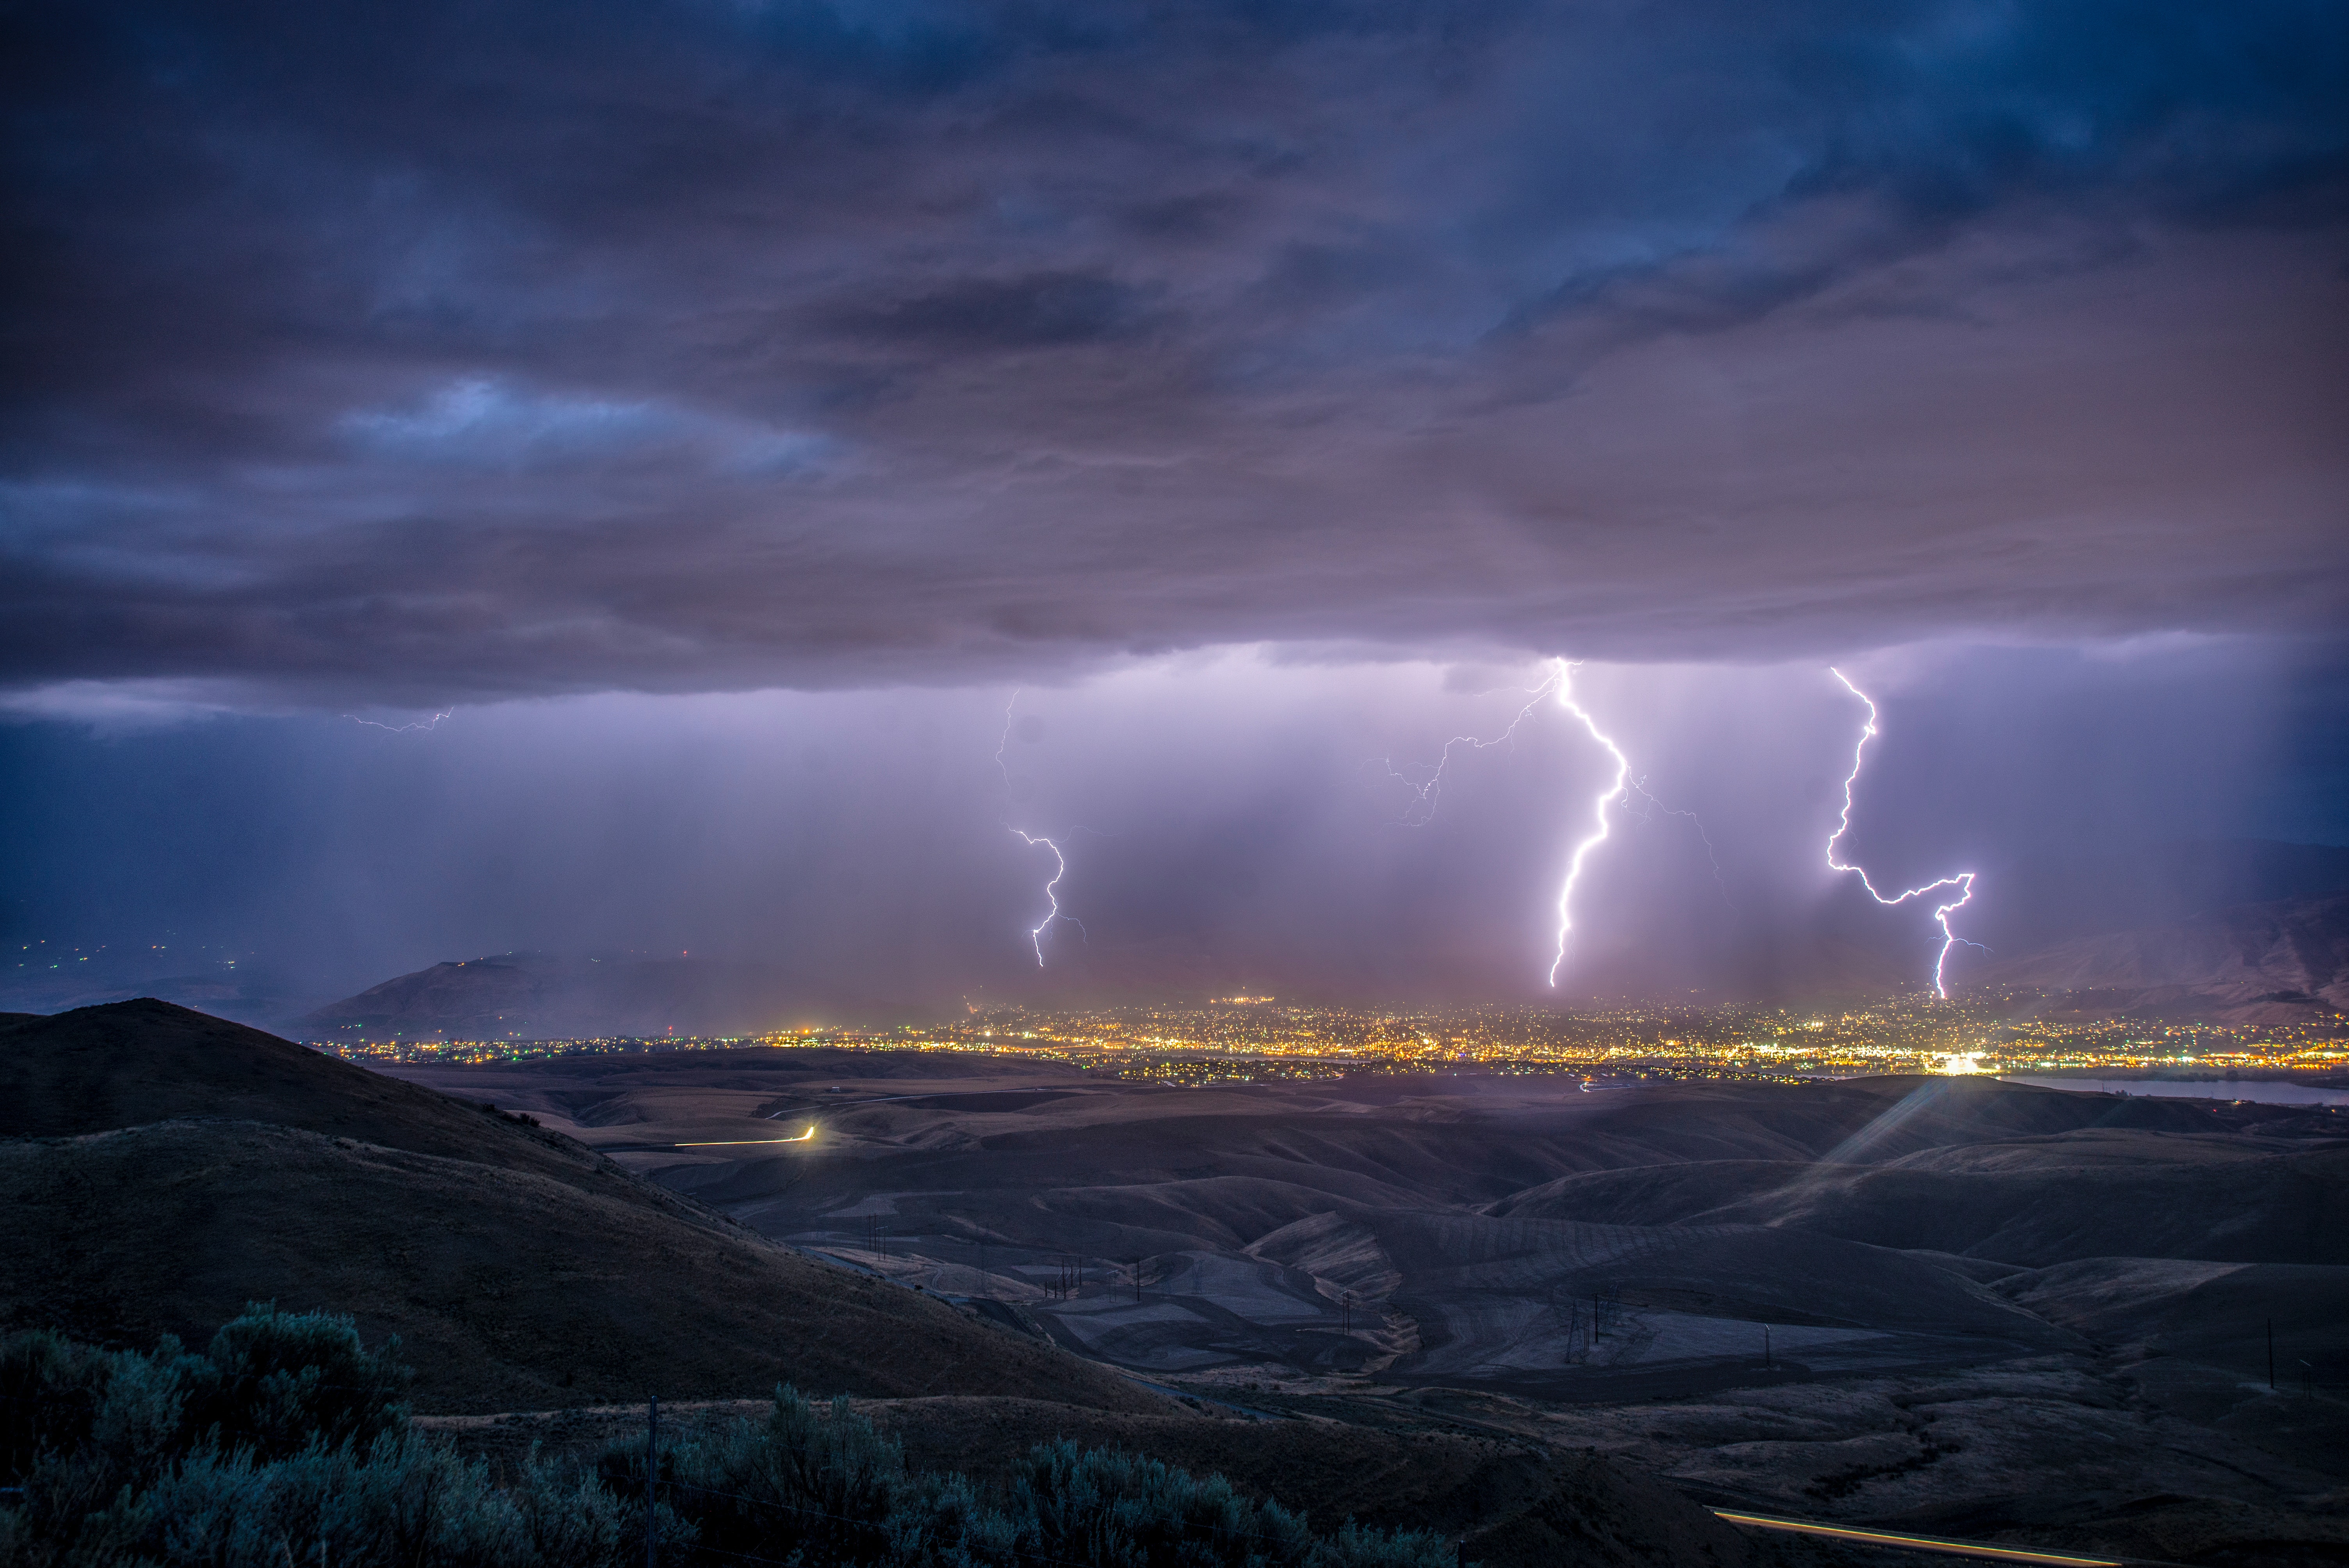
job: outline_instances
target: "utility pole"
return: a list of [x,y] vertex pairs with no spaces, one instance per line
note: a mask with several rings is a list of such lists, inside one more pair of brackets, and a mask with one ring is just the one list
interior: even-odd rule
[[2271,1317],[2266,1322],[2266,1336],[2268,1368],[2268,1379],[2271,1391],[2274,1391],[2276,1385],[2272,1321]]
[[657,1534],[655,1507],[655,1480],[657,1472],[657,1398],[655,1394],[649,1400],[647,1448],[647,1479],[645,1498],[646,1568],[657,1568]]
[[1765,1370],[1772,1368],[1772,1352],[1770,1326],[1764,1324],[1765,1348]]

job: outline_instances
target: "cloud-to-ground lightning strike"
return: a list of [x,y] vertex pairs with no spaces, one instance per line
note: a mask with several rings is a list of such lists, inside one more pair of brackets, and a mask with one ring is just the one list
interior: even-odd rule
[[1041,845],[1050,850],[1055,856],[1056,869],[1054,875],[1044,887],[1050,907],[1044,920],[1030,933],[1039,965],[1041,968],[1045,962],[1040,944],[1041,934],[1058,920],[1067,918],[1061,915],[1057,900],[1056,888],[1066,871],[1065,857],[1057,843],[1049,837],[1030,834],[1016,828],[1009,830],[1031,847]]
[[[1590,717],[1564,695],[1571,666],[1560,660],[1554,673],[1533,688],[1525,688],[1530,699],[1499,735],[1489,738],[1458,735],[1446,741],[1432,772],[1423,783],[1415,783],[1388,759],[1383,762],[1387,775],[1413,791],[1416,799],[1404,817],[1404,826],[1420,827],[1433,820],[1439,801],[1444,773],[1456,746],[1483,750],[1511,741],[1526,718],[1554,692],[1560,694],[1561,703],[1590,727]],[[1697,812],[1671,807],[1648,789],[1644,777],[1635,780],[1626,779],[1617,795],[1636,794],[1648,804],[1641,820],[1651,820],[1655,813],[1687,819],[1695,829],[1707,854],[1718,892],[1733,914],[1735,911],[1715,849]],[[1598,738],[1611,748],[1613,743]]]
[[1627,795],[1630,767],[1628,758],[1613,740],[1599,730],[1591,716],[1572,698],[1571,687],[1572,665],[1560,658],[1555,685],[1558,702],[1578,719],[1594,740],[1605,748],[1616,764],[1615,772],[1608,787],[1593,800],[1594,830],[1575,846],[1558,899],[1558,922],[1556,955],[1548,975],[1548,984],[1555,988],[1572,928],[1571,907],[1573,894],[1589,851],[1609,836],[1609,807]]
[[1945,939],[1934,965],[1933,982],[1937,995],[1946,1000],[1945,965],[1950,951],[1961,943],[1976,947],[1982,945],[1956,936],[1950,928],[1949,916],[1971,902],[1976,873],[1961,872],[1888,897],[1874,886],[1864,868],[1837,861],[1837,845],[1848,830],[1853,805],[1852,790],[1863,766],[1866,745],[1878,734],[1877,704],[1837,669],[1830,667],[1830,673],[1866,707],[1868,716],[1855,748],[1853,767],[1844,781],[1842,808],[1837,828],[1826,843],[1826,861],[1831,871],[1857,874],[1867,892],[1878,903],[1890,908],[1948,888],[1958,889],[1958,897],[1935,908],[1932,914]]
[[[1017,828],[1008,829],[1030,847],[1041,845],[1054,853],[1057,869],[1044,888],[1050,908],[1043,921],[1030,933],[1040,968],[1046,965],[1041,944],[1041,934],[1058,921],[1066,920],[1077,926],[1081,935],[1085,930],[1081,923],[1061,913],[1057,899],[1057,887],[1067,870],[1064,853],[1053,839],[1041,835],[1032,835]],[[1004,726],[994,758],[1005,782],[1007,796],[1011,794],[1011,780],[1005,757],[1013,728],[1015,707],[1020,689],[1015,688],[1006,706]]]

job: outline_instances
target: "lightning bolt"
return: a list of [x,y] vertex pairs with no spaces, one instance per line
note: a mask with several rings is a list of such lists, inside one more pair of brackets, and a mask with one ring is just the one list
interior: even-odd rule
[[[1415,801],[1405,812],[1404,825],[1417,828],[1432,820],[1439,802],[1443,776],[1455,747],[1484,749],[1509,742],[1528,717],[1553,693],[1621,763],[1624,759],[1609,739],[1598,732],[1590,716],[1571,700],[1568,688],[1572,665],[1560,659],[1552,675],[1533,688],[1523,688],[1531,698],[1500,734],[1488,739],[1462,735],[1447,740],[1425,782],[1417,784],[1386,759],[1384,765],[1387,775],[1413,791]],[[1697,812],[1672,808],[1647,789],[1644,776],[1637,780],[1622,779],[1606,800],[1635,793],[1648,805],[1640,819],[1649,822],[1656,813],[1689,820],[1705,848],[1716,886],[1727,906],[1735,913],[1716,850]],[[1561,903],[1561,960],[1572,882],[1579,873],[1581,851],[1589,845],[1579,846]],[[1601,804],[1599,840],[1607,837]]]
[[1572,664],[1559,658],[1554,684],[1557,701],[1582,724],[1592,738],[1609,753],[1617,766],[1610,784],[1592,800],[1594,830],[1574,847],[1558,899],[1558,922],[1556,956],[1548,975],[1548,983],[1554,989],[1573,926],[1570,904],[1588,853],[1609,836],[1609,806],[1627,795],[1630,766],[1627,757],[1611,738],[1599,730],[1591,716],[1574,700],[1571,690]]
[[1949,915],[1971,903],[1976,873],[1961,872],[1888,897],[1875,887],[1864,868],[1837,860],[1837,845],[1848,830],[1853,804],[1852,792],[1863,765],[1866,745],[1878,734],[1877,704],[1837,669],[1830,667],[1830,673],[1867,707],[1868,716],[1855,748],[1853,767],[1844,781],[1842,808],[1837,828],[1826,844],[1826,862],[1833,872],[1856,873],[1870,896],[1880,904],[1891,908],[1950,887],[1958,890],[1958,897],[1933,909],[1933,918],[1946,938],[1934,965],[1933,981],[1937,995],[1946,1000],[1945,966],[1950,951],[1960,944],[1982,948],[1982,944],[1956,937],[1949,924]]
[[1679,810],[1671,808],[1646,788],[1645,775],[1629,784],[1628,789],[1648,803],[1649,810],[1641,813],[1641,821],[1649,821],[1659,810],[1664,815],[1689,819],[1706,850],[1717,889],[1733,915],[1737,909],[1729,892],[1716,851],[1698,814],[1693,810]]
[[1432,772],[1423,783],[1415,783],[1386,759],[1384,764],[1388,775],[1413,791],[1416,800],[1405,810],[1404,826],[1423,826],[1433,818],[1440,797],[1443,777],[1454,748],[1464,746],[1473,750],[1488,748],[1510,742],[1520,727],[1563,678],[1562,673],[1555,674],[1534,688],[1524,688],[1530,699],[1501,734],[1489,739],[1460,735],[1446,740]]
[[1016,828],[1009,830],[1030,847],[1041,845],[1050,850],[1056,859],[1056,872],[1044,889],[1050,907],[1044,920],[1030,933],[1040,967],[1045,966],[1040,944],[1040,935],[1059,919],[1068,918],[1082,931],[1081,923],[1061,915],[1055,891],[1066,870],[1065,859],[1060,847],[1052,839],[1040,835],[1032,835]]
[[[1085,934],[1082,923],[1061,913],[1057,899],[1057,886],[1067,872],[1065,857],[1059,844],[1050,837],[1030,834],[1017,828],[1008,829],[1031,848],[1040,845],[1052,851],[1057,869],[1044,888],[1050,908],[1043,921],[1030,933],[1040,967],[1045,965],[1040,935],[1059,920],[1066,919]],[[1009,797],[1011,781],[1005,758],[1013,727],[1016,704],[1021,689],[1015,687],[1004,711],[1004,725],[994,758]]]
[[362,718],[348,713],[340,716],[353,722],[367,727],[381,728],[394,733],[408,732],[429,732],[436,728],[438,724],[453,714],[453,710],[434,714],[429,720],[399,725],[388,725]]
[[1004,725],[994,758],[1004,782],[1008,798],[1010,794],[1011,781],[1005,758],[1013,726],[1013,716],[1020,688],[1014,688],[1004,711]]

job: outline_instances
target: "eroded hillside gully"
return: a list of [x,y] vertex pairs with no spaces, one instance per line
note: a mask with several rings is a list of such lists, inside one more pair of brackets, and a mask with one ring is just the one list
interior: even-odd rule
[[[768,1051],[393,1070],[414,1081],[528,1112],[637,1171],[835,1268],[932,1293],[1013,1339],[1072,1348],[1220,1419],[1342,1424],[1367,1442],[1450,1433],[1528,1454],[1613,1456],[1712,1507],[2163,1561],[2299,1562],[2349,1556],[2349,1136],[2330,1109],[2115,1097],[1954,1078],[1888,1078],[1803,1085],[1585,1085],[1579,1077],[1377,1078],[1189,1089],[1104,1079],[1061,1066],[939,1054]],[[1234,1453],[1268,1440],[1262,1425],[1223,1439]]]

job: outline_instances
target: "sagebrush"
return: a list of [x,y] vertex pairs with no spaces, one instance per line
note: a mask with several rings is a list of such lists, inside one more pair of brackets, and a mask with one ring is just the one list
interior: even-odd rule
[[1006,1483],[984,1487],[960,1473],[909,1470],[900,1447],[837,1399],[826,1410],[783,1387],[768,1418],[662,1444],[648,1469],[643,1444],[618,1444],[593,1463],[538,1457],[502,1477],[410,1427],[395,1340],[369,1352],[347,1318],[253,1305],[197,1355],[168,1338],[152,1353],[100,1350],[45,1331],[0,1338],[0,1563],[38,1568],[324,1568],[618,1567],[644,1563],[648,1526],[662,1564],[768,1563],[810,1568],[1450,1568],[1452,1550],[1433,1534],[1342,1528],[1317,1533],[1302,1515],[1146,1458],[1063,1442],[1033,1448]]

